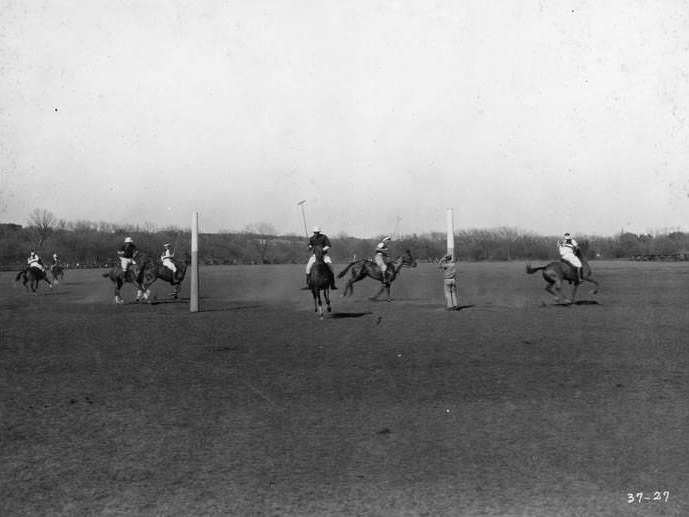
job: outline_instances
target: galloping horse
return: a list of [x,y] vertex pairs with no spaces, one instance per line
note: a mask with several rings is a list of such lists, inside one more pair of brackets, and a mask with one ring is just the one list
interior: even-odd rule
[[352,262],[341,272],[337,276],[342,279],[351,268],[351,274],[347,282],[344,290],[342,296],[353,293],[353,284],[367,277],[367,276],[381,283],[381,287],[378,293],[369,299],[376,300],[385,290],[387,295],[387,301],[391,301],[390,294],[390,283],[395,280],[400,271],[404,267],[412,268],[417,266],[416,260],[412,256],[409,250],[406,250],[405,254],[397,257],[390,262],[388,266],[388,282],[384,281],[382,272],[377,264],[372,260],[368,259],[364,259]]
[[23,284],[26,289],[29,290],[29,285],[32,292],[36,292],[40,281],[44,280],[52,290],[53,285],[48,278],[48,272],[37,267],[28,267],[20,272],[16,275],[15,281],[19,281],[23,277]]
[[319,312],[321,320],[323,317],[323,306],[320,292],[322,292],[325,299],[328,313],[332,311],[329,293],[331,285],[333,281],[333,274],[329,266],[324,261],[323,254],[323,250],[321,246],[317,245],[313,247],[313,252],[316,260],[311,269],[309,281],[309,287],[312,293],[314,302],[314,312]]
[[144,299],[147,300],[150,294],[150,286],[158,279],[168,282],[173,287],[172,298],[177,299],[181,288],[181,284],[185,276],[187,265],[185,262],[174,260],[177,271],[174,273],[167,267],[147,257],[141,261],[140,285],[143,292]]
[[63,267],[59,264],[54,264],[50,267],[50,271],[53,281],[53,283],[57,285],[57,283],[58,285],[60,280],[64,279],[64,271]]
[[[571,299],[564,298],[564,302],[568,304],[573,304],[580,283],[578,277],[576,269],[570,264],[563,261],[555,261],[543,266],[534,268],[528,263],[525,270],[529,275],[541,270],[542,274],[547,283],[545,288],[547,292],[554,296],[558,303],[562,300],[562,287],[564,280],[574,285],[572,292]],[[592,283],[595,287],[591,292],[592,295],[598,293],[599,283],[593,278],[591,268],[585,258],[579,255],[583,268],[583,280]]]
[[141,279],[142,273],[138,264],[133,264],[126,270],[126,275],[119,263],[108,272],[103,274],[103,277],[109,278],[115,285],[114,295],[115,295],[115,304],[123,304],[125,303],[123,299],[120,295],[120,290],[125,283],[133,283],[137,288],[137,292],[136,301],[138,302],[142,296],[143,290],[141,284]]

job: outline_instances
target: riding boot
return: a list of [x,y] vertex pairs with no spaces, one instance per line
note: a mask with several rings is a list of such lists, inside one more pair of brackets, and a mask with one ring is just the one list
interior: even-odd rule
[[579,283],[582,283],[584,279],[583,266],[582,268],[578,268],[578,273]]

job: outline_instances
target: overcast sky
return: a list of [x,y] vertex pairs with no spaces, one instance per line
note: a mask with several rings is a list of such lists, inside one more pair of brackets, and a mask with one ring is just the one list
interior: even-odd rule
[[684,1],[352,1],[264,0],[226,1],[73,1],[19,2],[0,0],[0,221],[26,224],[33,208],[47,209],[61,219],[188,227],[193,211],[199,211],[201,231],[240,230],[251,223],[268,222],[280,233],[304,233],[299,201],[303,200],[308,225],[320,224],[326,233],[369,237],[392,231],[399,216],[398,233],[444,231],[446,208],[454,208],[456,229],[508,226],[545,234],[576,233],[611,235],[620,231],[689,230],[689,12]]

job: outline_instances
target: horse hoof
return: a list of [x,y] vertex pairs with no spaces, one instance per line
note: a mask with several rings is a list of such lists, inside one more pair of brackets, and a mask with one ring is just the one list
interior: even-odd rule
[[330,312],[332,311],[331,307],[327,307],[327,312],[331,313]]

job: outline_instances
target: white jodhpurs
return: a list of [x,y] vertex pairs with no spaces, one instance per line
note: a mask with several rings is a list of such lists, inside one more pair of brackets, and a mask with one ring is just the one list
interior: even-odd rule
[[[316,261],[316,259],[315,255],[312,255],[307,263],[305,272],[307,273],[305,274],[310,274],[312,268]],[[324,255],[323,259],[325,263],[329,265],[332,270],[332,262],[329,256],[330,255]]]
[[120,257],[121,265],[121,269],[126,272],[128,269],[130,265],[135,264],[135,262],[132,258]]
[[579,258],[576,256],[571,248],[565,247],[560,248],[560,252],[561,258],[571,264],[577,268],[581,268],[582,264]]
[[384,274],[386,272],[388,267],[384,259],[382,254],[378,253],[377,253],[374,258],[375,262]]

